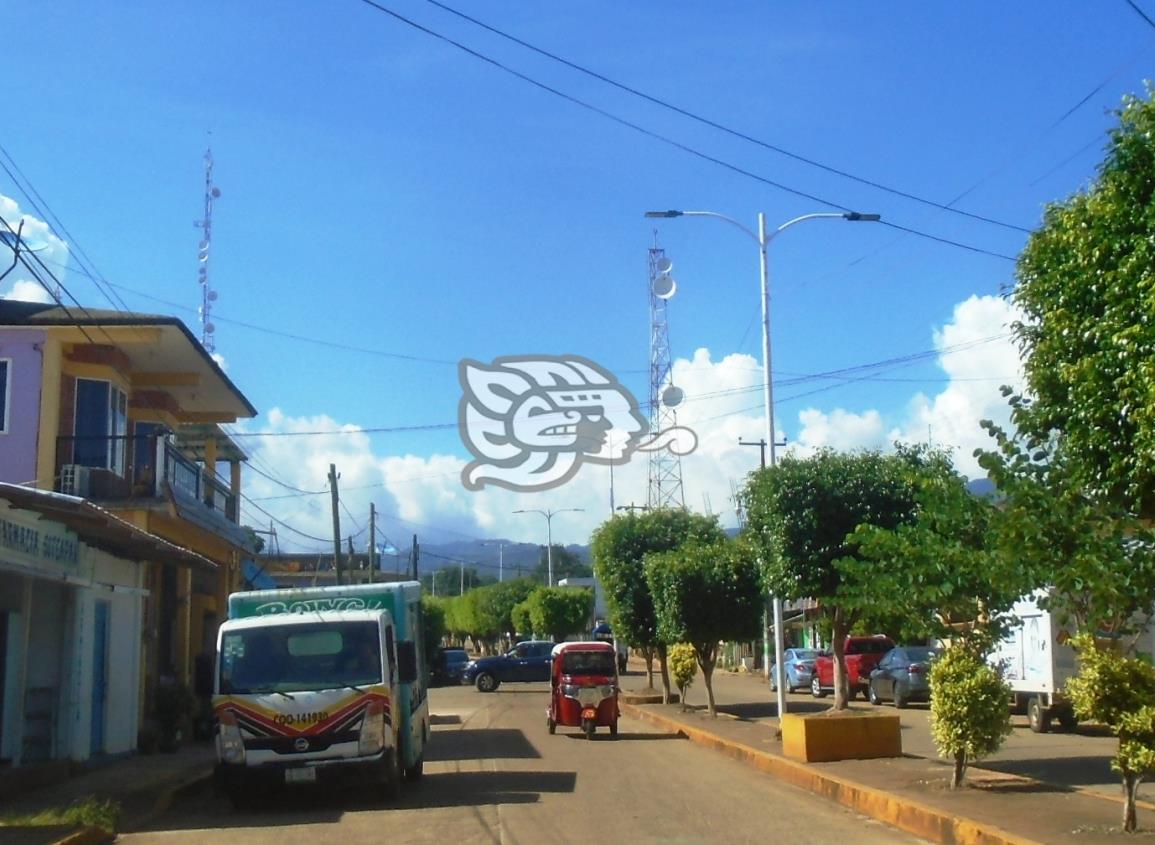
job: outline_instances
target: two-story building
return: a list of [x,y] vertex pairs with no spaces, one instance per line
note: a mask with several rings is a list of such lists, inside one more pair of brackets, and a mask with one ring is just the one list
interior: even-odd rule
[[[157,679],[167,676],[191,685],[198,656],[212,654],[216,629],[225,614],[227,594],[240,585],[242,558],[251,554],[252,534],[238,523],[243,452],[220,426],[256,415],[254,408],[179,318],[0,300],[0,481],[43,491],[54,491],[90,502],[140,531],[173,545],[156,547],[142,563],[138,589],[141,598],[139,694],[141,719],[147,717]],[[211,565],[193,565],[199,556]]]

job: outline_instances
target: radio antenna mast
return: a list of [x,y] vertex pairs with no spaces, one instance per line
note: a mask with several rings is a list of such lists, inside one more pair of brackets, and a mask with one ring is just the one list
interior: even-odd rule
[[202,230],[202,237],[198,247],[198,279],[201,290],[202,301],[199,310],[202,331],[201,343],[210,354],[215,351],[214,333],[216,328],[211,319],[212,304],[217,300],[217,292],[212,288],[209,276],[212,227],[212,213],[214,202],[220,195],[220,190],[214,185],[212,180],[213,158],[210,146],[204,155],[205,171],[204,215],[202,220],[194,222],[194,226]]

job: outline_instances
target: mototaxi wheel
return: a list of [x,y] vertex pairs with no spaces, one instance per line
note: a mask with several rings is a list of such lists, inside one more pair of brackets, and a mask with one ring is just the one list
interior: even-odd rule
[[583,721],[582,729],[587,739],[592,740],[596,731],[596,723],[592,720],[588,719]]

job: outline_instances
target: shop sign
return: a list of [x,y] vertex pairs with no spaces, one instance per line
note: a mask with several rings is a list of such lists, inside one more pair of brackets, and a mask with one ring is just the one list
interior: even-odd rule
[[31,564],[39,568],[46,564],[60,568],[75,569],[79,561],[79,542],[73,534],[65,529],[42,523],[31,525],[0,517],[0,558],[6,558],[16,563]]

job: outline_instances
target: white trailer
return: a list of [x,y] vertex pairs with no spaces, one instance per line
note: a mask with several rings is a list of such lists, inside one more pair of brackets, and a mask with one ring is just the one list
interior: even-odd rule
[[[1061,626],[1053,614],[1039,607],[1039,601],[1048,595],[1047,590],[1038,590],[1016,602],[1010,613],[1019,620],[991,654],[990,663],[1002,666],[1005,679],[1013,690],[1015,712],[1026,713],[1030,727],[1035,732],[1047,732],[1055,719],[1064,730],[1073,730],[1078,722],[1070,702],[1065,696],[1066,681],[1078,673],[1076,654],[1069,642],[1076,630]],[[1152,633],[1149,629],[1141,635],[1136,650],[1150,654],[1153,646]]]
[[1066,680],[1077,673],[1075,652],[1068,642],[1070,632],[1058,625],[1052,614],[1040,608],[1037,602],[1048,594],[1042,589],[1017,601],[1010,613],[1019,621],[996,647],[990,658],[991,662],[1002,667],[1005,679],[1013,691],[1015,712],[1026,712],[1031,729],[1036,732],[1046,732],[1055,718],[1065,730],[1073,730],[1077,723],[1073,710],[1063,693]]

